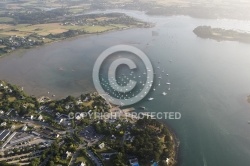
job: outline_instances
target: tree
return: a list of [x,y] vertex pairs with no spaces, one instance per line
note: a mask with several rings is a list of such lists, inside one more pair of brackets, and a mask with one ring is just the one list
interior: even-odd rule
[[50,161],[49,164],[49,166],[55,166],[54,162],[52,161]]
[[39,166],[40,160],[39,158],[35,158],[31,161],[30,165],[33,166]]

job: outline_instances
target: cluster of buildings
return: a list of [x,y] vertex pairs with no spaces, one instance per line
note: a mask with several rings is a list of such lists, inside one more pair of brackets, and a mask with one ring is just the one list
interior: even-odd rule
[[38,36],[34,36],[34,34],[31,38],[31,36],[26,37],[22,37],[18,36],[14,35],[16,36],[11,36],[4,38],[0,38],[0,45],[6,46],[1,48],[0,48],[2,51],[9,52],[18,48],[29,48],[34,46],[43,44],[43,39],[45,38]]

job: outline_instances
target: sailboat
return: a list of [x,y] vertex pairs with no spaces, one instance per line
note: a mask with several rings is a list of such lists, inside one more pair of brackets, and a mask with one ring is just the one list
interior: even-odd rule
[[154,100],[154,98],[148,98],[149,102],[150,101]]

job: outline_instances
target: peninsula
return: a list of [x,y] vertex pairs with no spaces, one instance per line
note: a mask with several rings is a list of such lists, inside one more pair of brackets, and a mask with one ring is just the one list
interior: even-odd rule
[[18,49],[26,49],[41,45],[48,43],[57,41],[81,35],[90,34],[97,34],[109,31],[129,29],[130,28],[145,28],[153,26],[149,23],[143,22],[138,20],[121,13],[95,14],[86,14],[80,13],[74,14],[71,10],[62,8],[46,11],[39,9],[34,8],[32,9],[23,7],[22,9],[7,13],[7,12],[0,13],[0,56]]
[[250,43],[250,33],[239,32],[234,30],[227,30],[219,28],[213,28],[210,26],[197,26],[193,31],[198,37],[206,39],[212,39],[218,41],[236,41],[246,43]]

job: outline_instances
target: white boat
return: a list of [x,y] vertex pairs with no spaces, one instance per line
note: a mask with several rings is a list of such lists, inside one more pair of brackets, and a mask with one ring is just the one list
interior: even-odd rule
[[168,94],[165,92],[162,93],[164,96]]
[[168,82],[165,84],[169,85],[172,83]]
[[170,87],[168,89],[170,92]]
[[145,110],[146,108],[147,107],[141,106],[138,108]]
[[150,101],[154,100],[154,98],[148,98],[149,102]]

